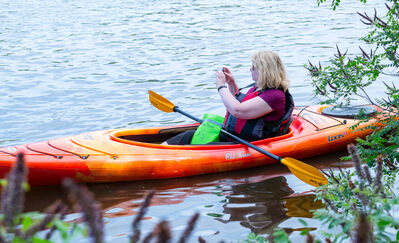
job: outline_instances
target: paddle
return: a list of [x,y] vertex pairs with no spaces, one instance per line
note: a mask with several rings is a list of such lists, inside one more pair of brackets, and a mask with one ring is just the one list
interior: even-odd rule
[[[322,185],[327,184],[328,182],[324,175],[320,171],[314,167],[302,162],[295,159],[286,157],[284,158],[277,156],[234,135],[222,129],[221,132],[226,135],[242,144],[244,144],[249,147],[287,166],[292,173],[298,178],[308,184],[316,187]],[[167,112],[177,112],[194,120],[202,124],[203,119],[199,119],[181,110],[176,106],[168,100],[160,95],[150,90],[149,91],[149,99],[152,105],[162,111]]]

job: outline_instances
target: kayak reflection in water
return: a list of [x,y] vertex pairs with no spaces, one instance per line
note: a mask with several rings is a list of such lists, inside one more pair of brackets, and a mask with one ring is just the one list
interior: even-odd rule
[[[282,176],[273,178],[254,183],[248,183],[231,186],[231,194],[226,196],[226,202],[223,206],[222,216],[214,219],[225,224],[231,224],[237,221],[241,225],[249,229],[254,233],[268,236],[272,242],[272,236],[275,228],[285,221],[292,217],[309,218],[313,216],[312,210],[318,209],[324,207],[320,200],[315,200],[315,194],[296,195],[292,189],[288,186],[286,178]],[[289,234],[296,231],[304,228],[282,228]],[[310,230],[316,229],[312,227]]]
[[[231,71],[226,66],[221,70],[216,72],[216,84],[217,90],[227,111],[226,119],[223,125],[224,129],[248,141],[253,141],[286,134],[289,130],[289,126],[292,120],[292,114],[294,103],[292,97],[288,91],[289,83],[287,77],[285,68],[279,56],[275,52],[262,50],[255,52],[252,56],[252,66],[250,70],[253,79],[256,82],[244,88],[250,88],[246,94],[240,92],[236,81]],[[180,134],[167,140],[162,144],[177,145],[192,144],[200,129],[190,130]],[[210,141],[214,143],[220,142],[224,144],[232,141],[226,136],[220,134],[218,141]],[[194,143],[197,144],[209,143],[209,141],[201,143]]]

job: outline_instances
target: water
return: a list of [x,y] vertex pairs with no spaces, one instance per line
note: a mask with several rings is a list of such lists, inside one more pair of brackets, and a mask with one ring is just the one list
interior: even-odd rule
[[[223,115],[224,110],[215,88],[214,71],[225,65],[231,68],[241,87],[251,82],[249,70],[251,52],[260,49],[270,49],[279,53],[287,68],[292,85],[292,91],[297,105],[314,104],[317,100],[312,99],[310,80],[303,66],[308,59],[314,62],[327,60],[335,51],[336,43],[344,50],[348,48],[354,53],[358,51],[357,40],[366,30],[355,11],[364,6],[355,0],[346,2],[339,11],[333,12],[327,6],[317,7],[315,1],[253,1],[246,3],[237,0],[226,3],[215,1],[145,1],[0,1],[0,145],[5,146],[49,139],[93,130],[189,122],[188,118],[175,114],[165,114],[152,107],[148,100],[147,90],[152,89],[168,98],[183,109],[198,117],[208,111]],[[376,1],[371,1],[368,8],[381,5]],[[377,88],[371,92],[377,94],[382,90]]]
[[[271,49],[279,54],[286,66],[291,82],[291,91],[297,105],[317,104],[318,100],[312,98],[311,82],[303,66],[308,61],[325,63],[335,51],[335,45],[352,53],[358,53],[358,38],[367,32],[366,26],[361,24],[356,12],[371,11],[374,6],[379,10],[384,8],[383,3],[376,0],[368,1],[368,6],[354,0],[345,1],[335,13],[326,6],[316,7],[316,1],[273,1],[255,0],[250,2],[235,0],[224,2],[212,0],[157,1],[153,0],[123,1],[47,1],[11,1],[1,0],[0,5],[0,146],[21,144],[77,134],[88,131],[115,128],[154,126],[192,122],[180,115],[161,113],[148,102],[147,90],[151,89],[166,97],[190,114],[199,117],[206,111],[221,115],[225,112],[215,88],[214,73],[223,66],[230,67],[241,87],[251,82],[249,70],[251,53],[259,49]],[[195,208],[202,212],[197,233],[212,241],[231,238],[236,239],[244,238],[251,231],[269,234],[274,226],[291,227],[293,220],[284,216],[281,210],[281,200],[286,196],[310,189],[294,177],[285,175],[268,180],[263,177],[270,168],[260,170],[241,172],[238,183],[229,172],[220,177],[208,176],[200,177],[199,185],[191,185],[192,179],[179,179],[162,182],[144,183],[99,185],[91,186],[107,210],[118,210],[120,203],[136,200],[140,201],[146,188],[154,188],[164,194],[162,202],[150,208],[151,219],[143,223],[147,231],[161,218],[167,218],[173,221],[175,231],[179,232]],[[125,240],[137,202],[120,212],[106,213],[107,221],[106,231],[108,240]],[[29,204],[36,205],[33,209],[40,210],[53,196],[44,195],[37,197],[33,196]],[[265,203],[277,203],[279,212],[264,211],[264,205],[256,206],[261,201]],[[221,202],[231,196],[241,198],[247,204],[241,205]],[[370,95],[379,97],[383,90],[382,85],[370,89]],[[217,187],[228,187],[226,195],[216,196]],[[259,192],[249,195],[244,192],[253,184]],[[102,200],[98,192],[103,190],[111,192]],[[210,217],[207,213],[224,214],[221,218]],[[262,192],[270,190],[271,197],[266,197]],[[337,156],[330,155],[327,160],[336,160]],[[247,215],[236,208],[251,211]],[[270,183],[281,187],[270,189]],[[254,217],[258,220],[256,226],[252,225]],[[253,172],[260,172],[253,179]],[[261,225],[270,220],[269,226]],[[258,209],[262,211],[262,215],[257,214]],[[214,206],[203,209],[208,204]],[[121,193],[116,193],[121,188]]]

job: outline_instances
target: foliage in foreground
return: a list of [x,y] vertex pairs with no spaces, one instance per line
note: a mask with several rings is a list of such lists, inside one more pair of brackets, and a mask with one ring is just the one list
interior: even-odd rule
[[337,227],[341,227],[343,231],[339,234],[326,236],[333,237],[334,241],[344,239],[350,239],[354,242],[395,242],[399,241],[399,218],[395,217],[399,202],[399,198],[394,192],[398,188],[392,188],[389,177],[384,175],[382,158],[377,160],[374,178],[371,174],[370,169],[366,164],[362,168],[362,164],[355,145],[349,145],[348,149],[355,167],[355,171],[351,173],[348,171],[336,173],[330,172],[330,184],[317,189],[318,194],[318,198],[323,200],[328,204],[328,209],[323,209],[316,211],[315,217],[319,219],[330,228]]
[[[306,67],[309,71],[315,87],[315,96],[321,98],[321,103],[330,104],[336,104],[340,106],[349,105],[355,98],[359,98],[369,103],[379,107],[381,111],[378,115],[379,124],[377,125],[382,129],[371,128],[375,130],[374,133],[363,140],[358,141],[360,145],[359,150],[361,156],[370,166],[374,166],[377,158],[381,156],[383,161],[388,169],[395,169],[399,159],[399,115],[398,111],[399,105],[399,90],[395,84],[399,78],[399,55],[398,51],[399,39],[399,2],[396,0],[388,0],[386,4],[387,11],[384,17],[378,15],[376,10],[371,18],[367,13],[358,13],[362,22],[370,28],[369,34],[361,39],[368,45],[369,51],[365,51],[366,48],[359,46],[360,54],[349,56],[346,52],[342,53],[337,45],[337,53],[334,57],[330,59],[330,65],[325,67],[320,65],[315,65],[310,62]],[[386,90],[386,97],[378,99],[371,98],[366,89],[373,84],[385,86]],[[333,0],[332,6],[338,6],[341,1]],[[364,121],[371,118],[363,117]],[[319,0],[320,3],[326,0]]]
[[[67,223],[63,221],[64,217],[69,211],[68,206],[58,200],[48,207],[44,213],[31,212],[23,213],[24,200],[26,187],[27,170],[24,159],[23,154],[19,153],[7,179],[3,181],[1,200],[0,229],[0,243],[23,243],[31,242],[35,243],[66,242],[70,242],[77,236],[90,238],[91,242],[96,243],[100,243],[104,242],[104,225],[102,211],[100,204],[95,200],[91,192],[84,185],[79,185],[70,179],[65,179],[62,184],[68,192],[68,197],[75,207],[75,211],[80,212],[84,223],[85,229],[73,223]],[[151,191],[147,195],[141,206],[138,214],[135,218],[132,224],[132,233],[130,237],[130,242],[172,242],[172,237],[168,221],[164,220],[157,224],[153,230],[144,237],[141,237],[140,224],[155,192]],[[195,213],[189,221],[185,230],[180,237],[177,242],[182,243],[186,242],[189,238],[199,217],[199,213]],[[198,242],[206,242],[200,236]]]
[[[317,197],[327,205],[326,209],[315,210],[314,216],[328,227],[328,232],[322,232],[325,242],[339,242],[346,240],[353,242],[399,242],[399,219],[396,211],[399,204],[399,197],[395,195],[399,189],[395,187],[397,168],[399,161],[399,116],[398,112],[399,104],[399,91],[395,84],[399,77],[399,56],[398,52],[399,38],[399,4],[397,0],[388,0],[386,4],[387,12],[384,17],[379,16],[375,10],[372,18],[366,13],[359,13],[362,22],[371,28],[369,34],[361,39],[369,46],[369,51],[365,51],[366,48],[359,47],[360,51],[359,55],[348,56],[347,51],[343,54],[337,45],[337,54],[329,60],[331,65],[324,67],[310,63],[306,67],[309,71],[315,87],[315,96],[321,98],[322,103],[343,106],[350,105],[355,97],[360,98],[380,108],[380,112],[377,115],[378,127],[370,127],[375,131],[364,140],[358,139],[358,146],[350,145],[348,149],[355,166],[355,171],[329,172],[329,184],[316,189]],[[372,99],[365,89],[378,82],[386,88],[386,98],[378,99]],[[290,242],[289,238],[281,229],[275,232],[278,242]],[[323,242],[304,230],[303,234],[307,235],[307,242]],[[340,0],[332,0],[331,6],[335,9],[340,4]],[[362,121],[367,121],[370,117],[361,116]],[[327,0],[318,0],[319,5]],[[390,83],[383,79],[390,77]]]
[[[0,242],[49,242],[50,238],[55,231],[59,232],[64,242],[68,242],[74,235],[74,232],[79,232],[79,229],[74,227],[74,225],[68,225],[62,222],[63,217],[67,210],[65,205],[60,201],[56,201],[46,209],[44,214],[35,212],[23,213],[23,208],[26,185],[26,176],[27,172],[22,154],[18,154],[17,161],[10,172],[7,180],[3,180],[3,186],[1,198],[0,233]],[[46,229],[49,230],[45,233],[38,233]]]
[[[351,155],[355,170],[353,172],[341,170],[337,172],[330,171],[327,175],[329,179],[329,183],[316,189],[316,198],[323,201],[327,207],[314,211],[314,218],[319,219],[323,225],[327,226],[327,231],[318,232],[318,236],[314,236],[305,230],[300,234],[307,235],[307,242],[322,242],[322,239],[317,239],[321,236],[324,236],[324,242],[341,242],[345,240],[352,242],[399,242],[399,219],[396,215],[399,207],[399,197],[394,193],[399,188],[392,188],[390,176],[383,175],[383,163],[381,159],[377,159],[377,163],[374,174],[372,173],[370,167],[366,165],[362,165],[356,146],[352,145],[348,145],[348,150]],[[277,242],[291,242],[287,234],[282,230],[278,229],[274,235]]]

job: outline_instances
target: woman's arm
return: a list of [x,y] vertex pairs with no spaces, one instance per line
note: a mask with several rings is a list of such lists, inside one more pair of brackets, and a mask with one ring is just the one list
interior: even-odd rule
[[[222,88],[218,91],[223,103],[228,111],[234,116],[241,119],[254,119],[262,116],[273,111],[269,104],[260,97],[256,97],[247,101],[240,103],[227,88]],[[216,86],[219,87],[226,84],[226,75],[221,71],[216,72]]]
[[260,97],[256,97],[241,103],[229,92],[225,89],[220,89],[219,93],[224,104],[227,110],[235,117],[248,120],[257,118],[267,114],[273,111],[269,104]]

